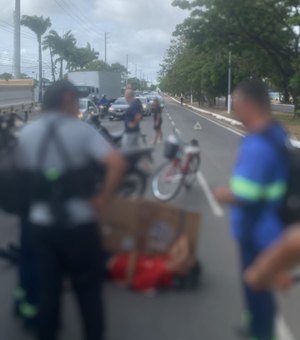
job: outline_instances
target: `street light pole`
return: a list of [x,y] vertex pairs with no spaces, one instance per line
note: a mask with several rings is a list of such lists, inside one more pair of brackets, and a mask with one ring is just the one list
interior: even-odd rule
[[227,111],[229,115],[231,112],[231,107],[232,103],[231,92],[232,74],[232,53],[230,50],[229,54],[228,67],[228,109]]
[[15,80],[20,78],[21,68],[21,30],[20,26],[21,10],[21,0],[15,0],[14,22],[14,76]]
[[129,57],[127,53],[126,58],[126,89],[128,85],[128,80],[129,74],[128,70],[129,64]]
[[105,32],[105,63],[107,63],[107,33],[109,32]]

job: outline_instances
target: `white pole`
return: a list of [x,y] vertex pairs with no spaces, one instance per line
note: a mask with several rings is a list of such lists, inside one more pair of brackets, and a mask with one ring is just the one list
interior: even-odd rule
[[193,103],[193,92],[191,87],[191,92],[190,101],[192,105]]
[[21,66],[20,67],[21,61],[21,48],[20,27],[20,22],[21,12],[20,8],[21,4],[20,5],[20,0],[15,0],[14,22],[14,76],[15,80],[20,78]]
[[232,54],[230,50],[229,55],[228,73],[228,109],[227,111],[229,115],[231,112],[232,100],[231,95],[231,91],[232,73]]
[[105,32],[105,63],[107,63],[107,32]]
[[126,58],[126,89],[128,85],[128,80],[129,76],[128,72],[129,64],[129,56],[127,53]]

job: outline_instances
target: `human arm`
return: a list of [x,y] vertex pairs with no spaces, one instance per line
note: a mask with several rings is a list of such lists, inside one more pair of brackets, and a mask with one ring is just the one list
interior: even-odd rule
[[240,204],[247,205],[256,203],[266,199],[267,188],[270,171],[274,163],[267,144],[261,143],[257,144],[257,141],[248,140],[242,144],[238,158],[228,187],[223,187],[215,189],[215,197],[219,202],[227,204]]
[[128,127],[132,129],[136,128],[140,122],[142,118],[142,115],[139,113],[137,113],[134,118],[133,120],[128,123]]
[[246,282],[255,289],[259,290],[272,288],[273,287],[281,289],[287,289],[293,282],[291,275],[286,273],[291,269],[300,263],[300,231],[298,226],[291,230],[276,244],[262,253],[251,267],[246,270],[245,277]]

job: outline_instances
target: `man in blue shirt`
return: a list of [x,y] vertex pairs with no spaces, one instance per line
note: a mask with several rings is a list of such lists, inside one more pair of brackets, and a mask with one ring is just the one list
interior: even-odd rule
[[[232,205],[231,214],[232,234],[237,241],[240,249],[242,269],[243,271],[254,262],[257,256],[268,246],[281,237],[283,226],[279,214],[279,209],[286,190],[288,173],[288,168],[284,145],[287,139],[287,134],[279,124],[273,120],[270,101],[267,87],[261,81],[252,80],[243,82],[237,86],[233,97],[235,113],[248,130],[248,134],[244,139],[240,147],[238,159],[233,172],[229,187],[217,189],[215,195],[220,202]],[[274,296],[268,291],[258,292],[254,290],[247,284],[243,282],[249,324],[247,329],[249,338],[257,340],[273,340],[275,327],[276,307]]]
[[102,97],[99,102],[99,106],[107,106],[109,104],[109,100],[105,97],[107,96],[103,94]]
[[140,134],[140,122],[142,118],[142,111],[143,109],[140,101],[135,98],[135,94],[133,90],[129,89],[125,92],[126,101],[130,105],[126,111],[124,120],[125,122],[125,131],[123,141],[123,145],[128,147],[137,146]]

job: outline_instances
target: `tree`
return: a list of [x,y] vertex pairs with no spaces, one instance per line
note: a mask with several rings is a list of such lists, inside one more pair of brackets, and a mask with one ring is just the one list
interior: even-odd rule
[[142,89],[141,88],[141,83],[139,79],[137,78],[132,78],[128,79],[128,84],[130,84],[132,89],[134,90],[134,91]]
[[89,42],[85,48],[78,48],[74,46],[74,47],[69,56],[69,70],[75,71],[78,70],[82,70],[86,69],[87,66],[98,58],[99,54],[99,53],[94,50],[91,46]]
[[108,64],[101,60],[96,60],[91,62],[86,66],[86,70],[89,71],[106,71],[110,70],[110,66]]
[[22,25],[25,26],[35,33],[37,38],[38,43],[39,65],[39,100],[41,103],[42,99],[42,92],[43,91],[42,84],[42,77],[43,73],[42,66],[42,37],[51,26],[51,21],[49,17],[45,18],[43,17],[23,15],[21,22]]
[[128,72],[127,68],[123,65],[119,63],[113,63],[112,65],[111,63],[110,69],[111,71],[118,72],[121,74],[122,81],[125,82],[128,77]]
[[52,81],[55,82],[56,80],[56,66],[54,62],[54,58],[56,51],[56,38],[55,34],[52,33],[56,31],[50,31],[48,35],[44,38],[43,43],[43,49],[45,50],[49,49],[50,55],[51,65]]
[[13,75],[10,73],[5,72],[5,73],[0,74],[0,79],[3,80],[8,80],[13,79]]
[[238,64],[234,64],[234,79],[238,79],[241,75],[250,77],[257,76],[263,78],[284,94],[285,101],[289,101],[291,95],[298,109],[300,93],[300,58],[299,51],[300,33],[298,28],[300,24],[300,1],[292,0],[200,0],[191,1],[187,0],[175,0],[174,5],[182,8],[191,10],[191,16],[178,26],[175,34],[188,40],[192,46],[209,55],[217,48],[227,54],[231,50]]

